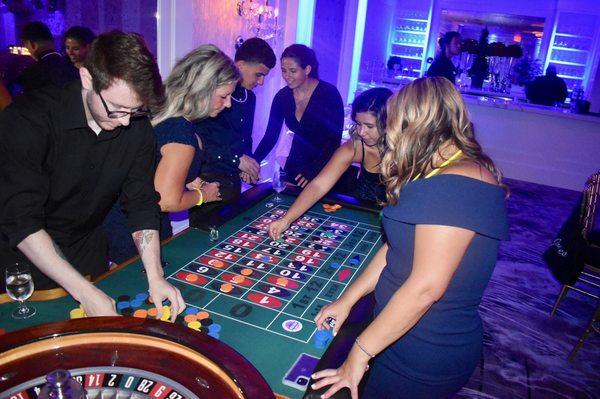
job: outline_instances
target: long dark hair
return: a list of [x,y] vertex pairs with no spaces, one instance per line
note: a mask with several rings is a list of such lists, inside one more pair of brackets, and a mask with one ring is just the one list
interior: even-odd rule
[[[351,110],[351,117],[353,121],[356,121],[356,114],[359,113],[368,112],[372,114],[376,117],[376,124],[379,135],[379,139],[377,145],[382,152],[385,141],[385,134],[387,115],[387,109],[386,104],[388,99],[392,96],[393,92],[386,88],[373,88],[363,92],[354,99]],[[360,139],[354,126],[349,132],[352,139]]]
[[459,37],[460,39],[460,33],[456,31],[447,31],[438,41],[438,43],[440,47],[440,51],[441,51],[439,55],[440,56],[446,57],[446,51],[448,44],[454,39],[452,38]]

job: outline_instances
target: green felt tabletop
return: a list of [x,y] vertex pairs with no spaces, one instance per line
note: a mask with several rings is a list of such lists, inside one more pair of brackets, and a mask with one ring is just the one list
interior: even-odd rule
[[[212,328],[202,327],[203,331],[194,333],[210,333],[245,356],[262,373],[274,392],[293,398],[302,397],[302,391],[284,384],[281,380],[302,352],[320,358],[325,349],[314,346],[315,325],[312,320],[323,305],[337,298],[366,266],[381,244],[380,223],[378,214],[343,207],[334,213],[325,213],[322,204],[315,205],[306,215],[312,218],[296,231],[299,235],[298,245],[288,245],[274,255],[277,264],[269,264],[263,269],[254,269],[244,263],[271,243],[273,252],[279,248],[267,237],[261,237],[261,242],[246,241],[246,247],[235,245],[236,234],[249,233],[248,227],[266,221],[289,206],[296,197],[282,195],[284,203],[274,205],[272,196],[268,196],[255,205],[218,228],[219,240],[211,241],[208,232],[191,228],[162,246],[162,259],[167,262],[165,274],[171,282],[181,289],[190,314],[194,310],[207,312]],[[79,306],[70,296],[43,302],[29,302],[37,308],[37,314],[26,320],[13,320],[10,314],[17,304],[11,303],[0,305],[0,329],[12,331],[52,321],[68,319],[71,310]],[[147,291],[147,280],[140,262],[136,261],[98,282],[98,286],[116,300],[124,294],[132,298]],[[327,239],[341,226],[347,229],[337,236],[339,242],[327,252],[308,247],[311,236],[320,233]],[[245,268],[254,272],[245,278],[244,284],[234,285],[235,289],[228,293],[221,292],[220,287]],[[201,263],[198,258],[219,259],[214,250],[233,255],[220,269]],[[315,262],[296,269],[286,267],[295,256],[308,260],[312,254]],[[194,283],[184,280],[190,273],[201,280]],[[290,285],[282,287],[274,282],[283,277]],[[135,309],[150,309],[153,305],[143,302]],[[177,322],[187,324],[181,315]],[[231,248],[240,248],[237,253]]]

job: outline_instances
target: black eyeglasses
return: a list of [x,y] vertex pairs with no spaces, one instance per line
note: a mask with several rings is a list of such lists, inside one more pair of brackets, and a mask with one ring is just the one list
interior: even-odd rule
[[109,109],[105,101],[100,92],[97,92],[105,109],[108,117],[112,119],[116,119],[121,118],[126,116],[130,116],[131,118],[146,117],[150,116],[151,112],[149,109],[140,109],[132,111],[113,111]]

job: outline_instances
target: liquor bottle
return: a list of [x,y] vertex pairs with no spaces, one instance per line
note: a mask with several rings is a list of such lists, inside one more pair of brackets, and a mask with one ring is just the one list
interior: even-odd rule
[[87,394],[84,388],[73,378],[68,370],[59,369],[51,372],[46,377],[46,384],[42,388],[38,396],[38,399],[87,399]]

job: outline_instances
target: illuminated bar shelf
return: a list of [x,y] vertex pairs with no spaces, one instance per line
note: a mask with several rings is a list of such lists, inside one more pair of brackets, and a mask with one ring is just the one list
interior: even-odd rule
[[592,68],[593,58],[591,54],[594,44],[594,34],[596,26],[598,22],[598,17],[591,14],[582,14],[570,12],[559,12],[554,25],[549,49],[544,68],[545,70],[549,65],[553,65],[557,71],[557,75],[565,80],[569,91],[582,85],[587,89],[589,77],[589,72]]
[[401,58],[402,68],[400,73],[396,78],[405,79],[414,79],[422,76],[426,63],[426,49],[429,37],[431,16],[431,4],[423,1],[404,2],[402,7],[396,6],[396,8],[388,43],[388,55]]

